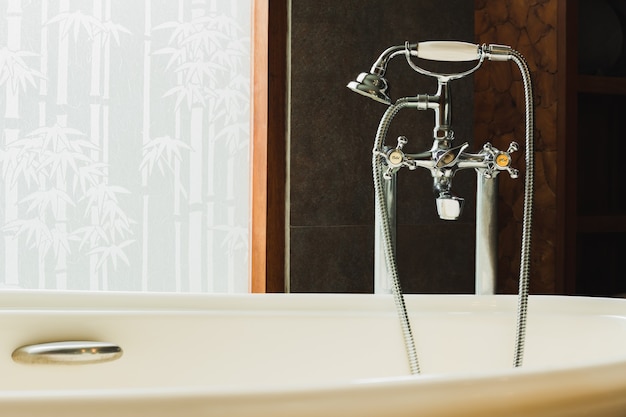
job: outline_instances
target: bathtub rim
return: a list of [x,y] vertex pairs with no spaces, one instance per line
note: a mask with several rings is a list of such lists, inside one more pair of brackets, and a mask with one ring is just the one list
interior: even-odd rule
[[[167,312],[176,311],[222,311],[227,310],[244,312],[257,310],[274,311],[319,311],[319,303],[323,302],[326,307],[323,311],[342,312],[375,312],[396,313],[392,294],[304,293],[228,294],[216,293],[131,292],[54,290],[31,290],[1,289],[0,294],[0,313],[11,311],[29,311],[56,310],[69,311],[82,310],[105,311],[142,311],[155,310]],[[508,294],[486,295],[460,294],[405,294],[406,306],[410,313],[423,309],[434,312],[466,312],[469,307],[474,311],[501,311],[508,312],[517,307],[517,296]],[[626,317],[626,299],[616,298],[558,295],[530,295],[529,300],[529,311],[551,311],[557,313],[620,315]],[[445,302],[452,300],[456,309],[451,311]]]
[[[479,407],[486,386],[498,399],[488,407],[525,407],[517,399],[540,393],[542,400],[533,402],[534,406],[548,404],[563,407],[581,403],[603,404],[611,401],[615,392],[626,393],[626,351],[624,360],[591,361],[581,365],[538,369],[533,367],[481,372],[427,375],[414,377],[406,376],[312,384],[299,384],[293,387],[283,386],[260,387],[250,386],[219,388],[214,386],[129,388],[115,389],[0,391],[0,407],[11,406],[28,407],[28,403],[63,404],[67,402],[97,404],[105,408],[109,403],[136,404],[170,402],[178,404],[195,404],[200,408],[208,402],[219,407],[236,407],[242,402],[270,407],[280,401],[317,403],[321,400],[341,404],[346,397],[357,396],[372,408],[397,406],[419,399],[421,410],[442,410],[442,404],[451,413],[459,411],[459,405]],[[330,309],[325,312],[356,314],[396,314],[391,296],[365,294],[184,294],[59,291],[12,291],[0,291],[0,314],[50,311],[139,312],[189,312],[233,310],[244,313],[263,309],[268,311],[305,312],[318,311],[321,302]],[[530,311],[548,311],[563,314],[597,315],[626,317],[626,299],[541,295],[530,296]],[[479,295],[407,295],[407,307],[410,312],[417,308],[428,307],[428,311],[451,311],[446,301],[452,301],[458,311],[508,311],[516,307],[517,297],[512,295],[480,296]],[[437,396],[437,388],[444,385],[455,390],[455,402]]]

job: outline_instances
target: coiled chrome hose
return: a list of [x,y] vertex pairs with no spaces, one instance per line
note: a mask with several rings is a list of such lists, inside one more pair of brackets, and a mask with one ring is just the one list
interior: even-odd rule
[[524,195],[523,220],[521,246],[517,317],[517,325],[515,345],[514,366],[518,367],[522,366],[526,332],[530,270],[531,235],[532,227],[532,216],[534,189],[534,115],[533,98],[530,71],[524,57],[517,51],[511,49],[511,60],[515,62],[519,68],[523,81],[525,100],[525,157],[526,161]]
[[385,196],[382,184],[382,168],[381,157],[378,152],[382,149],[386,135],[392,120],[399,111],[403,108],[414,104],[407,98],[397,100],[395,104],[388,107],[381,120],[378,127],[373,150],[372,163],[376,206],[381,222],[381,229],[384,245],[386,265],[392,280],[392,291],[396,307],[399,317],[411,374],[420,374],[420,369],[416,349],[402,291],[400,285],[394,249],[392,241],[390,224],[386,206]]

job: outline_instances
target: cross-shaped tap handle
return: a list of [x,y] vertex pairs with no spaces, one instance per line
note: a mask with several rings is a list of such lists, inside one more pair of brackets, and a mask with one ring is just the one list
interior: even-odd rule
[[486,159],[487,167],[484,174],[486,178],[490,178],[494,176],[494,171],[502,171],[506,170],[509,174],[511,178],[518,178],[519,174],[519,171],[511,166],[512,159],[510,154],[518,150],[520,146],[515,142],[511,142],[507,151],[501,151],[494,147],[490,143],[486,143],[483,147],[483,151],[486,155]]
[[388,167],[384,173],[383,172],[383,177],[388,180],[391,179],[393,174],[399,170],[403,166],[409,166],[409,164],[407,163],[405,155],[402,149],[408,142],[407,138],[404,136],[399,136],[397,140],[397,146],[382,152],[378,151],[376,153],[384,157]]

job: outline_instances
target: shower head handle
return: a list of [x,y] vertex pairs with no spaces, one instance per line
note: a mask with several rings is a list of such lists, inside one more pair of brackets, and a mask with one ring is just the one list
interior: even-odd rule
[[458,41],[425,41],[415,44],[415,49],[411,51],[411,55],[427,60],[456,62],[480,60],[482,53],[480,45]]

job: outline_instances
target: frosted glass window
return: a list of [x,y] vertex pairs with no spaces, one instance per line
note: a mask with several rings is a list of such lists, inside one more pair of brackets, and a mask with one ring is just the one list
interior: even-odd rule
[[4,0],[0,5],[0,254],[0,286],[10,288],[195,292],[246,292],[248,288],[249,159],[250,127],[250,0]]

